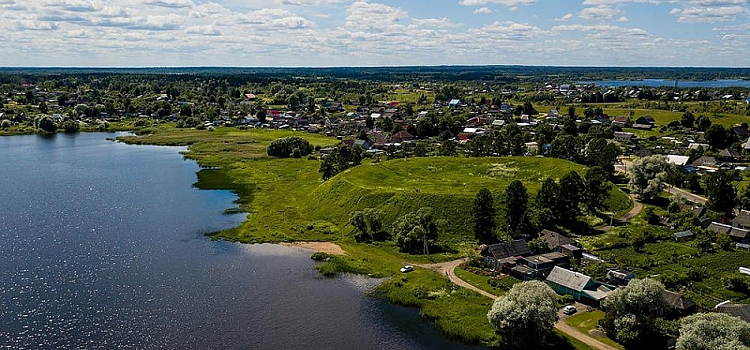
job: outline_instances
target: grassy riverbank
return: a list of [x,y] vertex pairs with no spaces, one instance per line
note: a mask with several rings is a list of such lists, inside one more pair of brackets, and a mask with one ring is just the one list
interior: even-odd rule
[[[566,161],[548,158],[434,158],[416,158],[379,162],[367,160],[360,166],[340,174],[324,183],[318,172],[320,162],[316,159],[278,159],[266,157],[266,145],[278,138],[294,135],[305,137],[315,146],[327,147],[337,144],[337,140],[319,135],[273,130],[238,130],[230,128],[219,128],[212,132],[199,130],[156,128],[149,135],[124,137],[119,139],[130,144],[183,145],[191,146],[185,156],[195,160],[206,169],[200,171],[195,186],[200,188],[233,190],[239,195],[238,206],[248,214],[246,222],[239,227],[219,233],[213,237],[249,243],[303,241],[330,241],[340,244],[348,254],[334,257],[319,266],[319,270],[326,275],[342,272],[369,274],[375,277],[393,277],[379,288],[379,293],[391,302],[419,307],[423,316],[432,320],[450,338],[472,343],[493,344],[499,341],[485,316],[493,301],[451,284],[442,276],[431,271],[418,268],[414,273],[400,274],[397,269],[406,264],[424,264],[450,260],[470,254],[476,247],[470,227],[470,210],[476,191],[487,186],[497,195],[496,206],[502,207],[502,193],[513,179],[521,179],[533,195],[545,176],[560,177],[571,170],[584,171],[585,167]],[[439,244],[445,247],[444,252],[428,256],[417,256],[401,253],[391,241],[371,245],[355,243],[347,219],[353,211],[376,206],[384,211],[386,228],[399,216],[418,208],[431,206],[440,222]],[[613,187],[612,211],[626,210],[630,203],[624,193]],[[563,337],[554,341],[571,349],[579,348]]]

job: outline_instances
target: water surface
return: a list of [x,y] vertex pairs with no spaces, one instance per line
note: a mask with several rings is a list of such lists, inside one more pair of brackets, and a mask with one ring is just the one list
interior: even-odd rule
[[105,140],[114,134],[83,134],[73,135],[0,137],[0,348],[17,349],[415,349],[466,348],[442,337],[430,323],[419,319],[418,312],[366,296],[377,282],[365,277],[323,278],[316,271],[307,251],[271,245],[247,245],[209,241],[204,233],[236,226],[245,219],[243,215],[224,215],[223,210],[234,206],[235,195],[226,191],[203,191],[192,187],[199,167],[194,162],[183,160],[176,147],[129,146]]
[[674,87],[676,83],[678,88],[715,88],[738,87],[750,87],[750,80],[733,80],[729,79],[721,80],[693,81],[681,81],[658,79],[645,79],[641,80],[617,80],[595,81],[580,81],[575,84],[592,84],[600,86],[609,87],[639,86],[652,87]]

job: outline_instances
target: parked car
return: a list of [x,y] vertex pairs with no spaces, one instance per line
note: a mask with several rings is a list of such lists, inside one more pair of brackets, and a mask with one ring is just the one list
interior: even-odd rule
[[414,270],[414,267],[411,265],[407,265],[400,269],[400,272],[405,273],[410,272]]
[[563,308],[563,313],[567,315],[571,315],[577,312],[577,311],[576,307],[572,305],[568,305]]

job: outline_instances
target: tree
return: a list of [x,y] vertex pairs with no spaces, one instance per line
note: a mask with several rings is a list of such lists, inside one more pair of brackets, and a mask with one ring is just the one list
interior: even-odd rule
[[412,254],[429,253],[429,247],[435,244],[437,237],[437,226],[431,213],[431,208],[422,208],[414,213],[409,213],[397,219],[393,225],[393,234],[400,251]]
[[684,113],[683,114],[681,120],[681,125],[686,128],[691,128],[694,126],[695,120],[695,115],[688,111]]
[[454,141],[450,140],[446,140],[441,143],[440,147],[439,152],[441,156],[452,156],[456,154],[457,149],[456,144]]
[[679,336],[677,340],[677,350],[750,350],[750,324],[737,317],[721,313],[699,313],[688,316],[680,320],[680,325]]
[[61,124],[61,129],[66,133],[75,133],[79,131],[80,129],[80,125],[78,121],[71,119],[67,120]]
[[724,170],[720,170],[706,177],[705,184],[709,200],[707,204],[709,208],[726,216],[730,216],[732,214],[737,203],[737,191],[732,183],[732,177],[728,171]]
[[585,190],[584,203],[589,210],[590,211],[594,211],[604,206],[604,202],[609,196],[610,192],[610,188],[605,171],[601,168],[596,166],[588,169],[584,177]]
[[728,134],[726,129],[723,125],[719,124],[712,124],[705,132],[704,136],[706,140],[710,146],[718,149],[722,149],[726,147],[728,139]]
[[597,166],[602,168],[610,176],[614,174],[614,166],[617,159],[621,152],[619,146],[615,143],[611,143],[602,138],[594,138],[589,143],[586,149],[587,157],[587,164],[591,166]]
[[267,148],[267,153],[269,156],[281,158],[287,158],[292,157],[295,149],[298,149],[300,157],[312,154],[313,148],[309,141],[297,136],[292,136],[284,138],[278,139],[271,142]]
[[746,186],[743,191],[739,194],[738,199],[738,203],[740,208],[744,210],[750,210],[750,186]]
[[496,299],[487,315],[488,320],[495,328],[498,334],[502,336],[504,342],[509,346],[515,348],[536,348],[544,344],[548,336],[552,333],[553,327],[558,318],[556,304],[556,293],[545,283],[538,281],[529,281],[514,285],[507,294]]
[[554,157],[568,160],[572,161],[576,161],[580,157],[580,153],[581,147],[578,145],[576,137],[569,135],[560,135],[555,138],[552,142],[550,146],[550,154]]
[[571,118],[575,118],[576,116],[576,110],[574,106],[569,106],[567,110],[567,115]]
[[542,237],[538,237],[534,239],[533,239],[528,242],[528,246],[531,250],[537,254],[542,254],[550,252],[550,248],[548,242]]
[[518,180],[511,182],[506,190],[505,222],[508,234],[514,238],[527,236],[531,228],[528,210],[528,195],[526,187]]
[[650,200],[656,197],[662,192],[664,185],[664,181],[667,176],[667,170],[669,166],[664,156],[655,155],[637,159],[630,165],[630,171],[628,175],[629,179],[629,185],[633,191],[639,195],[642,200]]
[[699,131],[706,131],[712,124],[711,120],[707,117],[703,115],[702,115],[697,118],[696,123],[697,123],[696,128]]
[[581,214],[580,205],[582,202],[585,189],[585,185],[579,174],[575,171],[571,171],[560,179],[558,188],[557,199],[557,217],[565,224],[571,224],[575,223],[577,216]]
[[535,202],[537,207],[537,215],[539,223],[542,227],[549,228],[554,228],[558,220],[557,215],[558,211],[557,198],[559,191],[559,187],[556,180],[550,177],[546,177],[543,181],[540,189],[537,193]]
[[358,211],[352,214],[348,223],[355,228],[355,240],[358,242],[363,242],[368,243],[374,241],[381,241],[387,239],[388,235],[383,229],[382,219],[383,215],[382,211],[373,208],[369,208],[362,211]]
[[480,244],[491,244],[497,241],[495,234],[496,225],[495,218],[496,211],[494,207],[494,200],[492,194],[488,188],[482,188],[476,195],[472,212],[474,217],[474,233]]
[[350,168],[361,164],[361,149],[357,146],[352,147],[345,144],[342,144],[336,148],[328,155],[324,157],[319,170],[324,181],[329,179],[339,173]]
[[47,116],[41,116],[43,117],[38,117],[35,121],[35,125],[37,129],[40,129],[46,132],[52,133],[55,132],[57,127],[51,117]]
[[609,337],[623,344],[628,348],[649,343],[656,333],[654,324],[656,319],[666,311],[667,305],[663,295],[664,287],[659,281],[648,279],[634,279],[626,286],[615,290],[602,302],[606,313],[600,324],[607,333]]

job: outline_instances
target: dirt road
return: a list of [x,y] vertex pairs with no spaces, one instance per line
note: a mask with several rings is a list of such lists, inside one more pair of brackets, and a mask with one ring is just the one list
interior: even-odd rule
[[[449,278],[450,281],[458,285],[476,292],[486,297],[493,299],[497,299],[498,296],[480,289],[457,277],[454,272],[455,268],[467,260],[465,258],[448,262],[435,264],[430,264],[416,265],[420,267],[433,270]],[[601,350],[618,350],[593,338],[586,334],[581,332],[565,323],[564,320],[560,320],[555,324],[555,328],[564,333],[594,348]]]

